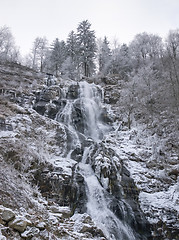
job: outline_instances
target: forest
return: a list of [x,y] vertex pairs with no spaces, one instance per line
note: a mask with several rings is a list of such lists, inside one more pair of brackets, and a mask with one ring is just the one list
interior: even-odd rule
[[75,31],[71,31],[65,41],[57,38],[50,44],[46,37],[37,37],[34,41],[29,54],[22,58],[18,48],[15,44],[14,38],[9,28],[5,26],[0,28],[0,62],[8,61],[19,63],[40,72],[53,74],[57,77],[61,77],[65,79],[79,80],[83,77],[94,77],[117,76],[124,81],[126,90],[121,98],[125,104],[125,111],[127,111],[129,127],[130,127],[130,117],[135,108],[146,110],[147,118],[153,123],[153,116],[155,112],[172,111],[177,112],[179,107],[179,29],[169,31],[167,38],[163,40],[159,35],[144,32],[137,34],[129,44],[119,44],[118,40],[114,39],[113,43],[109,42],[106,36],[102,39],[97,39],[95,35],[95,31],[91,29],[91,25],[87,19],[80,23]]

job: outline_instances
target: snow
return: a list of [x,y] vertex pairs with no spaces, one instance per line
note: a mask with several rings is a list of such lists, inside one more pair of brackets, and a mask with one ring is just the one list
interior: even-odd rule
[[15,132],[9,131],[0,131],[0,138],[2,138],[15,137],[17,134]]
[[170,187],[167,191],[163,191],[152,193],[141,192],[139,196],[140,202],[142,207],[146,212],[146,206],[150,208],[163,209],[163,208],[171,210],[176,210],[179,214],[179,180],[175,185]]
[[[62,173],[70,176],[72,175],[72,168],[77,162],[69,158],[68,160],[68,158],[64,158],[56,156],[55,155],[53,159],[52,157],[49,161],[56,167],[58,167],[64,172]],[[59,173],[59,170],[58,171]]]
[[[119,156],[123,163],[127,168],[130,172],[131,177],[133,178],[137,187],[140,191],[139,196],[139,202],[142,210],[145,212],[148,219],[151,223],[157,223],[162,217],[162,221],[168,221],[167,216],[168,212],[172,212],[173,217],[173,212],[177,212],[179,215],[179,176],[177,182],[172,184],[165,184],[169,178],[167,170],[172,168],[176,169],[178,165],[170,166],[160,169],[156,167],[148,167],[147,164],[150,161],[157,166],[158,154],[159,150],[163,148],[163,142],[159,140],[156,135],[150,136],[146,136],[145,130],[139,127],[132,130],[122,131],[116,132],[115,137],[111,134],[106,137],[108,143]],[[171,155],[171,157],[167,156],[170,161],[172,161],[178,157]]]
[[0,240],[7,240],[7,238],[6,237],[2,235],[1,230],[0,228]]
[[75,213],[71,218],[72,221],[74,221],[74,225],[73,230],[79,238],[80,239],[81,239],[80,236],[81,236],[83,240],[87,239],[90,240],[100,240],[103,238],[99,237],[100,238],[96,237],[91,238],[89,237],[84,237],[82,233],[80,233],[80,231],[83,227],[84,225],[90,228],[92,225],[96,227],[95,223],[93,222],[92,221],[90,216],[86,213],[83,214]]

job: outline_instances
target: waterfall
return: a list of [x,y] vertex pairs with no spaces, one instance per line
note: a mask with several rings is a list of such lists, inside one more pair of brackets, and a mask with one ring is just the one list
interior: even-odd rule
[[103,124],[104,123],[100,120],[100,116],[102,112],[102,89],[96,87],[96,85],[87,83],[88,82],[81,82],[80,85],[80,97],[81,105],[84,117],[84,119],[86,123],[85,135],[92,138],[93,140],[98,141],[102,139],[104,134],[107,130],[107,126]]
[[68,133],[70,137],[70,143],[71,147],[68,150],[68,156],[70,157],[72,152],[76,149],[81,149],[85,139],[91,139],[96,142],[101,141],[106,131],[108,131],[109,127],[101,121],[100,117],[102,112],[102,89],[93,84],[90,84],[86,82],[79,82],[76,86],[78,90],[78,93],[75,99],[66,97],[70,95],[67,88],[65,96],[66,104],[63,109],[58,112],[56,116],[56,120],[60,122],[64,123],[68,130]]
[[99,102],[100,104],[99,98],[99,94],[97,94],[97,92],[96,88],[92,87],[89,87],[89,84],[86,82],[84,82],[80,84],[80,93],[81,105],[84,116],[84,117],[86,124],[85,135],[90,137],[96,141],[101,138],[100,137],[99,119],[100,113],[100,107]]
[[[91,153],[92,146],[100,143],[105,135],[110,129],[108,125],[104,123],[102,119],[103,103],[103,98],[102,100],[103,93],[100,87],[99,87],[94,84],[90,84],[86,82],[78,82],[73,88],[73,94],[69,94],[68,89],[66,95],[66,105],[57,113],[56,120],[64,123],[68,131],[70,142],[66,157],[72,158],[78,162],[76,170],[83,176],[86,190],[87,200],[86,208],[88,213],[99,228],[101,229],[108,240],[135,240],[137,239],[132,228],[125,219],[119,219],[115,213],[111,209],[111,203],[114,197],[101,184],[88,158]],[[120,208],[123,209],[122,202]],[[123,215],[125,215],[125,207]]]
[[117,239],[126,240],[134,240],[137,238],[135,238],[132,230],[127,224],[125,225],[122,221],[118,219],[114,213],[110,210],[109,205],[111,199],[110,198],[109,194],[100,184],[94,172],[89,164],[81,163],[79,165],[80,169],[80,172],[84,178],[86,183],[88,200],[87,207],[87,213],[91,216],[93,220],[96,224],[103,232],[107,239],[112,240],[119,240]]

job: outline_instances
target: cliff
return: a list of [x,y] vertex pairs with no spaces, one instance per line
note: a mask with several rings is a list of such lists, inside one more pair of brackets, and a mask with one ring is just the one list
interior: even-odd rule
[[49,79],[45,76],[19,65],[8,64],[0,64],[1,87],[0,104],[1,113],[0,118],[0,174],[0,219],[1,239],[119,239],[120,236],[124,239],[178,239],[178,204],[179,198],[178,163],[179,151],[177,138],[178,136],[177,115],[167,117],[164,112],[157,116],[151,127],[136,112],[134,115],[129,126],[129,120],[126,116],[125,105],[122,97],[125,92],[126,83],[118,77],[102,78],[87,79],[77,82],[58,79]]

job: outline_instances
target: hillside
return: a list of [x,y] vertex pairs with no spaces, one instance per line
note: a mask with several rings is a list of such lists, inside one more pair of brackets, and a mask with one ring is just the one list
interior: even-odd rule
[[47,86],[47,80],[46,76],[20,65],[14,64],[0,64],[0,164],[0,239],[84,239],[118,239],[120,235],[124,239],[155,239],[179,239],[178,231],[179,203],[179,144],[178,146],[179,125],[177,112],[161,111],[156,111],[152,124],[146,123],[147,115],[140,109],[136,109],[131,117],[130,129],[126,102],[124,101],[127,87],[127,83],[114,75],[107,78],[86,78],[78,82],[67,80],[57,79]]

